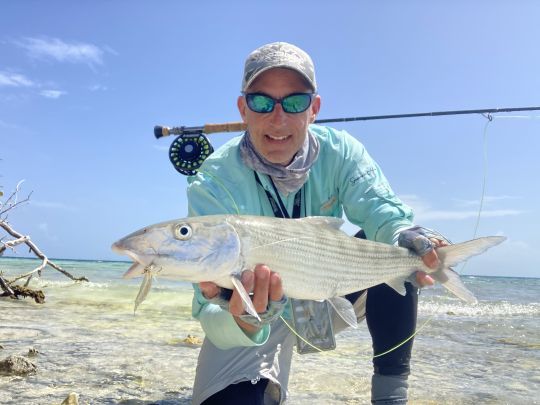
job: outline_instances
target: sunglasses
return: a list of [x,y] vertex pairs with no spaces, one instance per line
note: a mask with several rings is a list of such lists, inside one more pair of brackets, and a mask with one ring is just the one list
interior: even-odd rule
[[280,99],[273,98],[263,93],[245,93],[244,95],[248,106],[251,110],[257,113],[271,113],[274,109],[276,104],[281,104],[282,108],[284,112],[294,114],[303,112],[307,110],[311,104],[314,93],[293,93]]

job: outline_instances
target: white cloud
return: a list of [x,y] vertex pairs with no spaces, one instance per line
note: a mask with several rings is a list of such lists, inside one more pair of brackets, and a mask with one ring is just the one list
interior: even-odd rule
[[55,242],[58,241],[59,237],[55,235],[50,233],[49,227],[48,223],[40,223],[37,225],[37,229],[42,232],[45,237],[51,241]]
[[159,151],[169,151],[170,147],[171,146],[159,145],[153,145],[153,148]]
[[67,94],[67,92],[58,90],[44,90],[40,92],[40,95],[47,98],[56,99],[63,95]]
[[108,87],[104,85],[99,84],[95,84],[88,87],[89,90],[93,92],[102,91],[107,91],[108,89]]
[[39,201],[32,200],[30,203],[32,206],[37,207],[48,209],[57,209],[61,210],[74,212],[77,211],[77,208],[67,205],[66,204],[57,202]]
[[[462,211],[456,210],[455,211],[449,210],[431,210],[423,211],[415,210],[415,216],[421,218],[425,221],[428,220],[463,220],[478,217],[479,213],[477,210]],[[480,216],[484,218],[489,217],[501,217],[521,215],[525,211],[515,210],[481,210]]]
[[2,71],[0,71],[0,87],[4,86],[7,87],[31,87],[35,85],[35,83],[23,75],[15,73],[11,73]]
[[38,59],[51,59],[59,62],[80,63],[84,63],[91,66],[103,64],[103,51],[98,47],[92,44],[75,42],[69,43],[57,38],[43,38],[28,37],[15,44],[27,50],[30,57]]
[[[420,221],[437,220],[461,220],[475,218],[479,215],[478,210],[458,209],[434,210],[430,204],[416,195],[403,195],[399,197],[408,205],[412,207],[415,214],[415,218]],[[489,217],[503,217],[520,215],[525,213],[525,211],[513,209],[482,209],[480,216],[484,218]],[[490,202],[509,199],[515,197],[503,196],[498,197],[484,197]],[[459,200],[459,207],[463,208],[471,205],[472,201]],[[477,200],[474,205],[480,205]]]
[[[500,196],[484,196],[483,201],[485,205],[495,203],[502,201],[511,200],[516,200],[522,198],[517,196],[502,195]],[[454,199],[457,204],[464,207],[470,206],[474,206],[478,207],[480,204],[480,199],[476,200],[472,200]]]
[[20,129],[20,127],[18,125],[14,124],[1,120],[0,121],[0,127],[1,127],[9,129]]

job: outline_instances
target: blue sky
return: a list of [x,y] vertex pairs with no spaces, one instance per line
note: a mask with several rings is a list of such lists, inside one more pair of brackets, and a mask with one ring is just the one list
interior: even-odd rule
[[[112,241],[145,225],[186,215],[185,178],[174,171],[166,154],[172,138],[154,139],[153,125],[190,126],[240,120],[236,105],[244,59],[251,50],[267,42],[288,41],[308,50],[315,62],[323,104],[319,118],[484,108],[532,106],[540,104],[540,54],[538,50],[540,3],[533,1],[388,1],[380,2],[354,1],[324,2],[279,0],[270,2],[92,1],[0,1],[0,184],[6,195],[23,179],[21,198],[32,191],[31,202],[9,214],[12,226],[31,237],[49,257],[85,259],[123,259],[109,251]],[[468,263],[465,274],[540,276],[540,260],[536,251],[537,208],[540,192],[538,184],[540,113],[498,114],[491,123],[479,115],[362,122],[335,125],[361,140],[381,166],[396,192],[416,210],[417,223],[439,230],[455,242],[472,238],[473,234],[486,173],[484,204],[477,235],[503,234],[509,238],[505,244]],[[234,134],[214,134],[210,140],[217,147]],[[25,257],[23,248],[15,253]]]

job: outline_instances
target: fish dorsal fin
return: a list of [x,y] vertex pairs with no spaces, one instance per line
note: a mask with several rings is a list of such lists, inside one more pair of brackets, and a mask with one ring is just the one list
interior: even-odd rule
[[339,230],[345,221],[341,218],[321,216],[312,216],[310,217],[304,217],[297,220],[300,221],[315,225],[316,226],[324,226]]
[[233,275],[231,278],[232,283],[240,295],[243,302],[245,311],[256,318],[260,321],[262,321],[258,314],[248,293],[245,289],[238,276]]

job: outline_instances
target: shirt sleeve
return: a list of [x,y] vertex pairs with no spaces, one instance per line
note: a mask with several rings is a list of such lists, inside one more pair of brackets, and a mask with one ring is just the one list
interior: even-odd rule
[[403,230],[413,226],[413,211],[395,195],[381,169],[364,148],[364,146],[350,135],[345,133],[342,148],[343,155],[341,176],[338,180],[340,191],[340,196],[347,219],[364,229],[368,239],[391,244],[396,244],[399,233]]
[[[235,347],[248,346],[256,346],[264,344],[268,339],[270,332],[270,325],[265,325],[256,333],[248,336],[238,325],[231,314],[227,311],[205,299],[198,286],[194,284],[194,296],[192,302],[192,314],[200,323],[208,339],[217,347],[224,350]],[[194,216],[220,214],[236,214],[237,212],[234,202],[229,200],[227,190],[221,190],[217,184],[200,173],[190,179],[187,192],[188,198],[188,208],[189,216]]]

